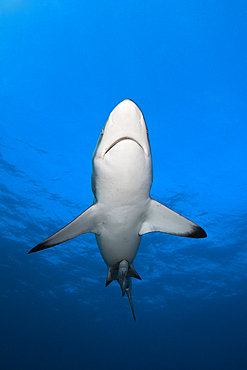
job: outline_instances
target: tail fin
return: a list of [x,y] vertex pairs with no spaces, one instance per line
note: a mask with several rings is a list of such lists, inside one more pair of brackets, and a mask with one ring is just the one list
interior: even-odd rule
[[132,299],[131,293],[132,281],[132,277],[136,278],[140,280],[141,280],[141,278],[134,268],[133,264],[129,264],[127,260],[123,260],[116,265],[117,266],[112,267],[108,267],[108,272],[107,276],[106,285],[107,287],[113,280],[117,280],[121,288],[122,294],[122,296],[124,296],[126,291],[131,308],[134,320],[135,322],[136,320]]
[[131,291],[131,284],[132,286],[131,278],[129,278],[127,283],[126,286],[125,290],[128,297],[132,312],[134,320],[136,323],[136,318],[135,316],[133,304],[132,300]]

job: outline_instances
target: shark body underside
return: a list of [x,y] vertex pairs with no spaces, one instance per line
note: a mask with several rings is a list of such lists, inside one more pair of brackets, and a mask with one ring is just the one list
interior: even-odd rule
[[202,238],[206,237],[205,231],[194,223],[149,197],[152,180],[152,160],[146,124],[142,112],[133,101],[126,99],[116,106],[110,115],[102,131],[93,155],[92,188],[94,195],[94,204],[66,226],[45,240],[29,251],[31,253],[55,246],[82,234],[90,232],[95,234],[99,249],[108,269],[106,287],[114,280],[119,281],[123,296],[126,292],[129,299],[134,319],[135,317],[131,295],[132,277],[141,279],[133,267],[133,262],[139,247],[142,235],[155,231],[187,237],[196,238]]

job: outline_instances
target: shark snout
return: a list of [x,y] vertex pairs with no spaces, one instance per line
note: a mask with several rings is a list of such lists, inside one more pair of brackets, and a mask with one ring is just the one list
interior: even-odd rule
[[110,115],[102,131],[96,148],[94,153],[94,157],[102,158],[116,145],[121,142],[125,140],[131,140],[135,142],[142,148],[146,155],[150,156],[150,149],[147,129],[145,121],[142,113],[138,106],[132,101],[128,99],[125,99],[117,105]]
[[110,116],[113,123],[118,123],[125,120],[132,121],[141,120],[143,116],[141,111],[137,105],[133,101],[129,99],[124,100],[118,104],[112,112]]

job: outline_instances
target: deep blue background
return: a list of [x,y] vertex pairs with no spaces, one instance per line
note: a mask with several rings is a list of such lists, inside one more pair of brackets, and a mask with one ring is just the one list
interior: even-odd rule
[[[179,370],[210,369],[247,369],[247,295],[246,196],[247,83],[247,5],[245,0],[190,0],[164,1],[148,0],[90,1],[46,0],[0,0],[0,13],[0,226],[0,368],[5,369],[157,369]],[[93,199],[90,186],[91,157],[100,132],[112,109],[124,98],[132,98],[143,111],[148,126],[153,158],[154,180],[151,196],[201,225],[207,231],[208,239],[194,240],[156,233],[144,236],[134,264],[143,281],[134,281],[132,290],[137,322],[133,321],[127,298],[123,298],[116,282],[105,288],[106,268],[92,235],[84,235],[57,247],[31,255],[26,254],[35,245],[69,222],[91,204]]]

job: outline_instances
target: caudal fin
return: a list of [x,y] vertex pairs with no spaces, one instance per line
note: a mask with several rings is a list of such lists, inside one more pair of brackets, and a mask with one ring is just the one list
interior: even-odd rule
[[131,278],[129,278],[129,280],[127,284],[126,283],[126,288],[125,290],[128,297],[132,312],[134,320],[136,323],[136,319],[134,311],[133,303],[131,293],[131,284],[132,286]]

